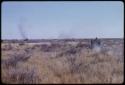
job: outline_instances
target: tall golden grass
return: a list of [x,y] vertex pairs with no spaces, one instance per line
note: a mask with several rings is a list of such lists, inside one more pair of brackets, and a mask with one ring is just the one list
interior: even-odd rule
[[[57,83],[64,84],[62,83],[69,84],[67,83],[73,84],[71,83],[80,84],[100,84],[105,83],[109,84],[114,83],[123,83],[124,75],[124,63],[125,62],[121,61],[123,58],[123,56],[118,56],[112,53],[113,54],[108,54],[106,50],[106,52],[102,51],[98,53],[93,53],[91,49],[83,44],[81,43],[83,45],[75,44],[77,45],[72,44],[70,45],[66,43],[62,45],[57,45],[53,44],[48,46],[46,45],[38,44],[40,45],[25,43],[20,45],[19,43],[2,43],[2,58],[1,56],[2,64],[2,82],[8,84],[43,84],[47,83],[48,84],[53,83]],[[120,51],[123,51],[122,47]],[[113,48],[111,46],[111,45],[109,47]],[[118,45],[117,48],[119,48]]]

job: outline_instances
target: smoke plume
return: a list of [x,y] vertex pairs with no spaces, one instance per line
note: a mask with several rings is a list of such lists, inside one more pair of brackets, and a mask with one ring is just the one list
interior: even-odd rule
[[21,18],[18,26],[19,30],[20,33],[22,38],[24,39],[28,39],[26,35],[26,33],[24,29],[25,19]]

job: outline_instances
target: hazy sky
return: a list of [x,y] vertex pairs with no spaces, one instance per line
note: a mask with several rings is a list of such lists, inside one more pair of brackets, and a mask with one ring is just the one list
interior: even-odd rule
[[9,2],[3,2],[2,5],[2,39],[22,39],[23,37],[22,35],[26,35],[24,37],[27,37],[31,39],[39,38],[37,39],[48,38],[93,38],[97,37],[102,38],[122,38],[123,36],[123,31],[124,27],[123,20],[124,6],[123,2],[117,1],[98,2],[98,1],[93,2],[89,1],[90,2],[85,1],[73,2],[74,1],[67,2],[61,1],[63,2],[54,2],[56,1],[51,2],[47,1],[48,2],[11,2],[7,1]]

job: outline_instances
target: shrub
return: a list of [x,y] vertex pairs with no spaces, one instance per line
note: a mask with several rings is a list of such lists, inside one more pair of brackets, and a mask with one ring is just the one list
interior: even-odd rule
[[16,67],[17,63],[20,61],[24,62],[28,60],[30,57],[31,56],[27,56],[24,54],[16,54],[11,56],[9,57],[11,58],[4,60],[2,60],[2,65],[7,68],[10,67]]
[[17,68],[12,68],[8,70],[8,76],[4,77],[3,78],[3,83],[19,84],[33,84],[38,83],[39,79],[40,80],[38,75],[37,74],[36,69],[32,68],[33,69],[25,68],[21,68],[15,69]]

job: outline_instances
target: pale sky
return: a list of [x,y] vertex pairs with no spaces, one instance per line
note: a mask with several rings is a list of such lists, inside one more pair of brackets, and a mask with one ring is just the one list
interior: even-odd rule
[[2,39],[22,39],[23,37],[21,34],[22,31],[24,35],[30,39],[43,39],[68,38],[93,38],[97,37],[102,38],[123,38],[124,23],[123,25],[124,19],[123,15],[124,11],[124,6],[123,2],[119,1],[99,1],[78,1],[80,2],[74,1],[68,1],[70,2],[65,1],[55,2],[57,1],[49,2],[51,1],[31,2],[19,2],[14,1],[8,2],[10,1],[6,1],[2,2]]

